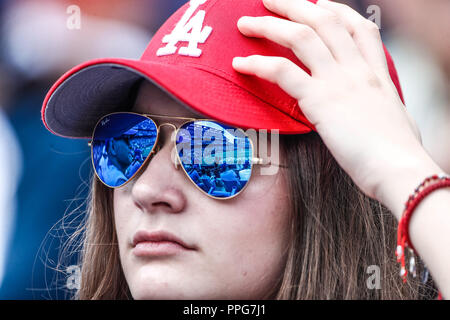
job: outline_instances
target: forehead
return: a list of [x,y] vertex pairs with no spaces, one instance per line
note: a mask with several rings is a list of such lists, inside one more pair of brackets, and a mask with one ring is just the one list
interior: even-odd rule
[[183,105],[174,99],[168,94],[152,83],[144,79],[139,89],[135,103],[132,110],[134,112],[145,114],[149,114],[173,116],[186,117],[199,118],[203,118],[202,115]]

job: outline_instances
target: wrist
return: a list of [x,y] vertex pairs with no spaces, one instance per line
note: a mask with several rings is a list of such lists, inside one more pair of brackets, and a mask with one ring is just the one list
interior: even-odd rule
[[444,171],[431,159],[427,153],[423,150],[422,152],[411,155],[401,161],[397,161],[398,165],[394,165],[383,172],[383,177],[375,189],[375,195],[376,199],[388,207],[397,219],[399,221],[404,210],[404,206],[408,198],[414,191],[417,186],[426,178],[432,175],[440,173]]

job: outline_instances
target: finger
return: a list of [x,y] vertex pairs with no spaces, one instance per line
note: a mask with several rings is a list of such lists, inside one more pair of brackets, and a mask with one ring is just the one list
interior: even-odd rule
[[375,23],[366,19],[353,9],[346,5],[326,0],[319,0],[317,3],[318,6],[325,8],[336,13],[340,18],[353,38],[362,55],[367,62],[375,71],[380,70],[383,74],[385,76],[389,74],[387,63],[379,28]]
[[302,63],[310,70],[312,74],[316,74],[325,73],[337,63],[329,50],[314,30],[308,26],[287,20],[269,16],[264,17],[242,17],[238,22],[238,28],[245,36],[265,38],[277,43],[292,50]]
[[362,63],[364,60],[360,52],[350,34],[340,20],[339,16],[335,13],[322,7],[318,6],[307,0],[263,0],[265,6],[269,10],[277,14],[299,23],[306,24],[316,31],[328,48],[338,62],[348,64]]
[[254,55],[247,57],[237,57],[233,59],[233,68],[237,71],[244,74],[256,76],[276,84],[288,94],[299,101],[307,88],[311,85],[312,79],[308,74],[289,59],[282,57],[274,57],[268,56]]

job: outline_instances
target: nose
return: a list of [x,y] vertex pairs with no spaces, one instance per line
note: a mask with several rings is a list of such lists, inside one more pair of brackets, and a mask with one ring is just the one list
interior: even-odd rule
[[183,179],[182,172],[175,167],[172,158],[174,145],[171,137],[172,129],[167,126],[161,126],[158,140],[158,151],[146,164],[141,173],[132,186],[131,195],[135,204],[143,210],[150,213],[160,211],[170,213],[178,213],[183,211],[187,202],[185,193],[183,191]]

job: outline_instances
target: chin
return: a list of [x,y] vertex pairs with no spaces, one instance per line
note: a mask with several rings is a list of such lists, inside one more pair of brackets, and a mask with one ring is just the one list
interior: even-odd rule
[[150,270],[146,270],[147,272],[137,272],[132,279],[128,279],[128,284],[134,300],[169,300],[192,299],[192,293],[196,291],[191,288],[185,286],[188,286],[178,277],[170,277],[167,271],[166,274],[158,272],[148,272]]
[[194,300],[215,299],[215,295],[206,293],[199,292],[198,288],[190,288],[192,287],[184,288],[179,286],[179,285],[175,287],[170,285],[160,286],[162,285],[152,285],[144,286],[140,283],[139,286],[133,287],[129,287],[134,300]]
[[148,290],[148,288],[136,288],[135,290],[131,290],[132,294],[134,300],[180,300],[195,299],[192,297],[186,296],[182,294],[179,293],[181,292],[174,292],[170,290],[166,290],[165,292],[161,291],[153,290]]

